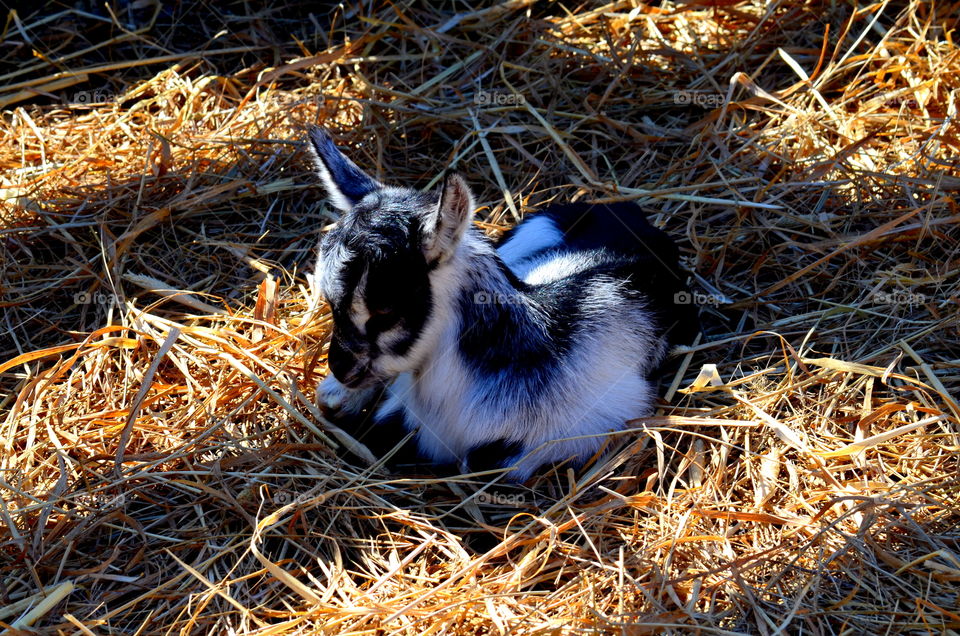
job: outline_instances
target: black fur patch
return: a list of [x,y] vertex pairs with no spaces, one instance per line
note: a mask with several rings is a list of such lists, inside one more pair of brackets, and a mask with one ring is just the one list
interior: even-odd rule
[[532,308],[519,298],[484,297],[488,293],[479,280],[475,284],[464,289],[459,299],[461,327],[459,347],[465,361],[493,382],[483,389],[490,391],[508,391],[519,404],[535,399],[554,378],[557,366],[571,344],[570,337],[572,326],[569,322],[556,321],[556,329],[545,331],[529,329],[530,321],[524,314]]
[[[370,412],[376,409],[374,405],[367,414],[347,419],[340,419],[337,423],[353,436],[358,441],[365,445],[375,457],[382,458],[397,447],[408,434],[401,411],[396,411],[375,419]],[[408,463],[415,462],[419,459],[415,436],[402,445],[394,454],[388,463],[391,467],[401,463]]]
[[419,250],[414,253],[402,252],[372,265],[369,271],[365,293],[365,300],[372,317],[366,323],[367,336],[373,342],[383,332],[399,324],[406,336],[390,346],[390,353],[401,356],[407,353],[426,323],[432,309],[432,294],[428,277],[429,271],[425,260]]
[[516,291],[506,297],[486,289],[484,280],[474,280],[463,289],[459,301],[462,328],[459,346],[466,361],[484,376],[501,379],[496,390],[509,392],[515,405],[534,401],[555,378],[579,331],[591,329],[600,310],[583,302],[583,291],[598,279],[622,279],[629,273],[622,271],[625,260],[601,250],[593,250],[582,255],[593,260],[593,266],[557,281],[531,286],[520,281],[501,264],[501,269]]
[[523,451],[523,447],[521,443],[504,439],[500,439],[495,441],[473,447],[467,452],[466,463],[470,470],[474,472],[481,472],[504,467],[504,462],[513,458]]
[[[359,435],[358,439],[363,442],[374,455],[379,458],[394,450],[397,446],[409,433],[401,411],[394,411],[385,415],[377,416],[375,422],[371,421]],[[439,476],[452,476],[458,473],[455,465],[437,463],[426,459],[419,453],[416,434],[393,453],[386,465],[393,470],[399,469],[406,473],[413,472],[422,472]]]

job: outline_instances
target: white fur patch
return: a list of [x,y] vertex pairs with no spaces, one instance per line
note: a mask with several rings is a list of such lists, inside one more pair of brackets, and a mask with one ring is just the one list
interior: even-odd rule
[[313,279],[317,288],[326,300],[339,299],[343,297],[346,291],[340,276],[344,263],[353,257],[353,253],[341,244],[337,244],[325,251],[321,249],[316,265]]
[[563,279],[588,269],[594,264],[593,260],[581,254],[574,252],[549,252],[544,255],[529,262],[527,272],[522,275],[516,272],[518,276],[528,284],[533,285],[538,285]]
[[522,223],[510,238],[497,249],[499,256],[518,277],[523,278],[524,274],[530,269],[530,264],[523,262],[539,252],[561,246],[563,242],[563,234],[550,218],[545,216],[533,216]]

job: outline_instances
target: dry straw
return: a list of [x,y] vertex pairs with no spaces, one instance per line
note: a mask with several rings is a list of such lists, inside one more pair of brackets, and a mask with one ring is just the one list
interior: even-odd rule
[[[5,627],[66,634],[655,632],[704,633],[956,633],[960,628],[960,412],[954,391],[958,377],[958,167],[956,3],[618,2],[602,5],[515,0],[487,8],[460,3],[379,2],[342,5],[326,16],[318,4],[110,3],[108,7],[6,15],[0,56],[0,303],[3,307],[0,346],[0,620]],[[446,167],[461,171],[479,193],[484,228],[494,234],[549,200],[635,200],[680,243],[706,329],[702,342],[679,353],[662,383],[666,399],[658,413],[610,440],[607,454],[579,474],[562,467],[519,489],[490,485],[490,475],[447,478],[387,471],[348,435],[323,420],[313,403],[314,386],[327,371],[322,346],[331,323],[323,305],[313,308],[305,276],[318,236],[336,218],[309,175],[301,141],[307,124],[325,124],[361,164],[386,179],[428,188]],[[366,460],[349,463],[337,454],[347,447]]]

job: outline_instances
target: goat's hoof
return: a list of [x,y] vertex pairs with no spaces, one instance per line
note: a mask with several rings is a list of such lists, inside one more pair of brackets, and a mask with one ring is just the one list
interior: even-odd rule
[[329,418],[334,418],[340,414],[347,401],[349,389],[343,385],[331,374],[321,381],[317,388],[317,404],[323,414]]
[[358,414],[371,403],[372,399],[375,395],[375,390],[367,388],[363,389],[351,389],[343,385],[331,374],[318,385],[317,392],[317,404],[323,415],[327,418],[333,420],[344,416]]

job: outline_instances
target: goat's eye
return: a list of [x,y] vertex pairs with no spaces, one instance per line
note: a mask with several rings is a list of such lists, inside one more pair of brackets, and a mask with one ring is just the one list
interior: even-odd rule
[[382,331],[390,327],[398,321],[400,317],[398,312],[393,308],[378,308],[370,311],[371,316],[367,322],[367,327],[369,331]]

